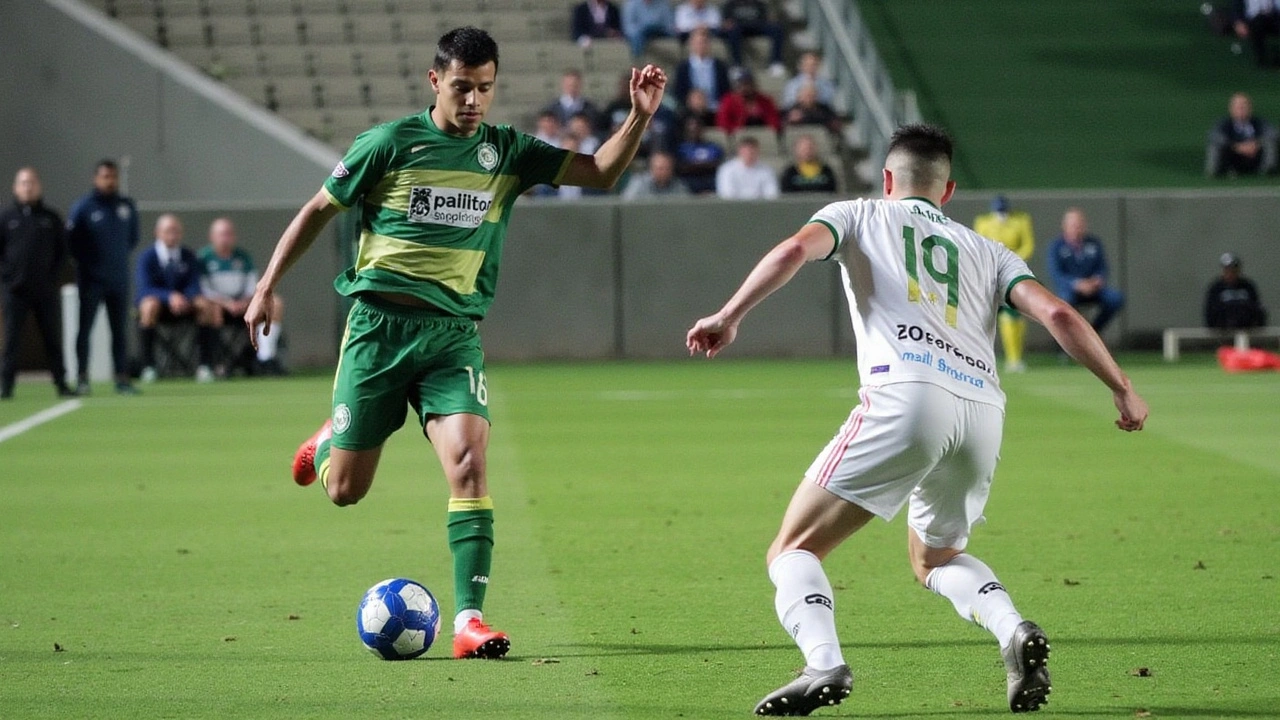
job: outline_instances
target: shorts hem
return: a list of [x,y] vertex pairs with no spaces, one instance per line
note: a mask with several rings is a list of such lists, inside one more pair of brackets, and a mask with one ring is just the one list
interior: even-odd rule
[[806,476],[805,480],[812,483],[845,501],[855,505],[868,512],[886,521],[891,521],[901,510],[901,506],[892,510],[888,510],[857,496],[853,493],[828,485],[818,485],[814,477]]

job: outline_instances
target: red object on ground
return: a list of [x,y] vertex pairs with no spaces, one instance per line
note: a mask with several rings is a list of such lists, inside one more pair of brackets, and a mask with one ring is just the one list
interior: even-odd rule
[[1280,355],[1259,349],[1253,349],[1241,350],[1229,346],[1220,348],[1217,352],[1217,357],[1220,365],[1228,372],[1242,372],[1276,370],[1280,370]]

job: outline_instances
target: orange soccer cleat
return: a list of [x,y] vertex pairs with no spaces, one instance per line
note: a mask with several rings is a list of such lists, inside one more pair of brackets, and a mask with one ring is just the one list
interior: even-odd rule
[[495,631],[478,618],[471,618],[462,631],[456,634],[454,640],[454,657],[458,659],[470,658],[491,659],[499,659],[506,655],[510,648],[510,642],[508,636],[504,633]]
[[332,420],[326,420],[319,430],[299,447],[295,455],[292,468],[293,480],[300,486],[308,486],[316,480],[315,458],[318,446],[323,441],[329,438],[332,433]]

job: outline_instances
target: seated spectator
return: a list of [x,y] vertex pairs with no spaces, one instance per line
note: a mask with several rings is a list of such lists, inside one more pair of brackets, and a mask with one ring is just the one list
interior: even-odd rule
[[201,295],[199,266],[195,253],[182,245],[183,227],[176,215],[164,214],[158,218],[155,228],[156,240],[152,246],[142,251],[137,259],[136,278],[136,297],[143,366],[142,381],[151,383],[157,378],[155,348],[157,324],[195,321],[198,326],[198,364],[196,378],[199,383],[214,380],[211,364],[215,342],[213,312],[216,307]]
[[703,139],[704,124],[698,117],[687,117],[684,126],[684,137],[677,149],[676,173],[695,194],[708,194],[715,191],[716,173],[725,155],[724,150],[719,144]]
[[1267,316],[1254,283],[1241,274],[1241,263],[1238,257],[1231,253],[1225,253],[1220,257],[1221,276],[1210,285],[1206,294],[1204,306],[1205,325],[1210,328],[1231,329],[1261,327],[1266,325]]
[[1268,39],[1280,35],[1280,7],[1275,0],[1235,0],[1233,29],[1239,38],[1250,41],[1258,67],[1264,67],[1276,63],[1268,61]]
[[561,126],[567,126],[574,115],[586,113],[594,125],[598,120],[600,113],[594,104],[582,96],[583,77],[580,71],[576,69],[569,69],[563,73],[561,80],[561,94],[556,100],[548,104],[541,112],[551,113],[555,115]]
[[1048,257],[1049,267],[1057,295],[1072,306],[1099,305],[1101,309],[1091,323],[1100,334],[1124,304],[1124,296],[1120,291],[1108,285],[1108,268],[1102,244],[1098,239],[1088,233],[1087,220],[1083,211],[1075,207],[1067,209],[1062,221],[1062,233],[1050,246]]
[[595,134],[591,118],[585,113],[578,113],[570,118],[565,134],[575,139],[578,145],[577,152],[585,154],[594,154],[601,144],[600,140]]
[[818,157],[816,143],[810,135],[801,135],[793,142],[793,163],[783,171],[781,179],[781,192],[786,193],[812,192],[829,194],[837,192],[836,174],[833,169]]
[[786,82],[782,93],[781,102],[782,107],[790,107],[795,105],[799,90],[807,84],[811,84],[816,88],[819,102],[834,106],[836,94],[835,86],[829,78],[822,74],[821,67],[821,58],[817,52],[809,51],[802,54],[799,61],[797,74]]
[[674,33],[674,18],[671,6],[667,0],[626,0],[623,10],[622,24],[623,32],[629,42],[633,58],[640,58],[649,40],[656,37],[672,37]]
[[778,181],[772,169],[760,162],[760,149],[758,141],[753,137],[745,137],[737,142],[737,156],[721,165],[716,174],[716,193],[719,198],[748,200],[761,199],[772,199],[778,197],[779,191]]
[[834,136],[839,137],[844,122],[831,107],[819,101],[816,87],[810,83],[799,90],[796,103],[785,111],[785,120],[787,125],[822,125]]
[[704,126],[715,126],[716,113],[709,107],[706,93],[701,90],[695,88],[690,90],[684,100],[680,115],[680,124],[683,129],[687,118],[697,118]]
[[533,136],[542,141],[559,148],[563,132],[563,128],[557,114],[549,110],[541,111],[536,120],[536,127]]
[[769,10],[764,0],[726,0],[721,8],[724,36],[728,44],[734,65],[743,66],[742,47],[743,38],[762,36],[769,38],[771,42],[769,72],[771,76],[781,78],[787,73],[782,58],[785,34],[781,25],[769,17]]
[[730,90],[729,70],[724,62],[710,54],[710,43],[708,31],[704,29],[697,29],[690,34],[688,41],[688,54],[676,68],[674,89],[674,97],[680,100],[686,100],[690,92],[696,89],[702,91],[707,107],[713,112],[719,108],[719,99]]
[[769,96],[758,91],[754,78],[749,71],[737,68],[733,74],[733,89],[722,97],[717,114],[716,124],[727,134],[731,135],[744,126],[769,126],[777,133],[782,133],[781,118],[776,105]]
[[617,6],[609,0],[585,0],[573,8],[571,38],[582,47],[589,47],[594,39],[622,39],[621,15]]
[[626,200],[632,200],[666,196],[690,196],[690,190],[680,178],[676,177],[674,172],[675,164],[673,156],[665,152],[655,152],[649,159],[647,171],[631,178],[621,196]]
[[1254,115],[1250,97],[1244,93],[1236,93],[1230,99],[1228,117],[1224,118],[1210,131],[1206,154],[1206,174],[1212,176],[1274,173],[1277,168],[1277,133],[1275,127]]
[[[258,277],[253,261],[248,253],[239,247],[236,228],[230,219],[224,217],[213,220],[208,230],[209,244],[198,253],[201,294],[210,305],[210,317],[215,328],[226,326],[242,328],[244,314],[254,294]],[[283,301],[277,293],[272,295],[271,322],[258,329],[256,340],[257,345],[256,364],[250,370],[255,373],[281,375],[286,374],[277,357],[278,344],[283,316]],[[228,369],[224,366],[215,368],[215,375],[226,377]]]
[[722,19],[720,9],[704,0],[686,0],[675,7],[674,15],[674,26],[677,36],[682,43],[686,42],[693,31],[701,29],[720,36],[721,32]]
[[[680,125],[676,112],[662,103],[651,118],[646,128],[636,155],[640,159],[648,158],[655,151],[674,152],[677,143]],[[624,123],[631,111],[630,86],[630,70],[626,70],[619,79],[617,94],[606,107],[599,127],[601,135],[610,136]]]

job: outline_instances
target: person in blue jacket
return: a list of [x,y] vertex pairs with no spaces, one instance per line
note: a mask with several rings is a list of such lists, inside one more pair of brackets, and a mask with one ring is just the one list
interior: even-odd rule
[[86,395],[91,391],[88,379],[89,341],[98,307],[105,304],[111,332],[111,347],[117,393],[136,394],[127,370],[125,327],[129,309],[129,257],[139,241],[139,228],[136,208],[132,200],[119,194],[119,170],[112,160],[102,160],[97,165],[93,181],[94,189],[73,205],[67,220],[67,246],[76,264],[76,278],[79,294],[79,320],[76,343],[78,381],[77,394]]
[[1108,284],[1108,267],[1103,247],[1099,239],[1088,233],[1087,219],[1081,208],[1071,207],[1065,212],[1062,223],[1062,234],[1051,243],[1047,259],[1056,294],[1074,307],[1098,305],[1099,311],[1092,321],[1093,328],[1100,334],[1124,305],[1124,294]]
[[198,326],[198,364],[196,378],[200,383],[214,380],[211,364],[216,339],[212,312],[217,307],[202,295],[200,283],[200,266],[194,251],[182,245],[184,228],[177,215],[166,213],[157,219],[154,244],[138,254],[136,275],[138,322],[143,365],[142,378],[144,382],[153,382],[157,377],[155,351],[157,324],[162,323],[195,321]]

